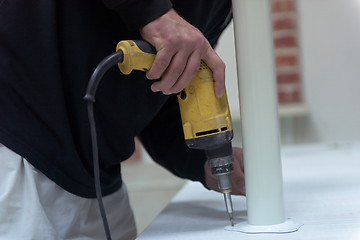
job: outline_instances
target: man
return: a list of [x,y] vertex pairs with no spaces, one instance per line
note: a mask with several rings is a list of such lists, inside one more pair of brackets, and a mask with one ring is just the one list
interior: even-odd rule
[[[134,137],[138,136],[152,158],[179,177],[201,182],[210,189],[217,190],[216,181],[207,168],[204,152],[187,148],[184,142],[177,100],[174,94],[182,90],[196,73],[202,58],[214,73],[216,95],[221,97],[224,87],[224,64],[212,48],[229,20],[231,9],[230,1],[218,0],[146,0],[92,0],[88,1],[72,0],[1,0],[0,8],[0,141],[3,145],[0,149],[1,172],[0,195],[0,239],[104,239],[103,227],[95,196],[91,148],[86,106],[82,98],[92,71],[103,58],[113,52],[118,41],[129,39],[144,39],[156,47],[158,52],[152,68],[147,73],[135,72],[125,77],[114,67],[104,77],[99,87],[95,107],[99,147],[101,184],[111,232],[114,239],[132,239],[137,235],[125,188],[121,180],[119,163],[127,159],[134,151]],[[241,161],[241,149],[234,149],[235,168],[233,179],[235,194],[244,194],[244,182]]]

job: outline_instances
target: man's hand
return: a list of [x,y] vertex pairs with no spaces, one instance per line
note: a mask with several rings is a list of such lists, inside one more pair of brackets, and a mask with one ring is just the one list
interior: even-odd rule
[[[244,171],[243,156],[243,152],[241,148],[235,147],[233,149],[233,159],[234,157],[233,165],[234,169],[231,173],[232,187],[232,194],[237,195],[245,195],[245,186]],[[211,189],[219,192],[219,190],[216,176],[212,175],[210,167],[209,167],[207,161],[204,166],[205,170],[205,176],[206,186]]]
[[142,37],[156,48],[157,54],[151,69],[147,73],[147,78],[152,80],[161,78],[161,80],[152,84],[151,88],[153,92],[162,91],[165,95],[177,93],[184,89],[197,73],[200,65],[200,60],[204,60],[212,71],[215,81],[215,90],[216,96],[221,97],[225,86],[225,65],[213,49],[207,40],[201,32],[182,18],[172,9],[165,14],[141,28],[140,33]]

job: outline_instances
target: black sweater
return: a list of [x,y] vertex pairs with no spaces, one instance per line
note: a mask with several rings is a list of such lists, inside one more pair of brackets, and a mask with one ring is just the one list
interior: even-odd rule
[[[140,39],[138,28],[162,15],[172,7],[184,18],[202,31],[213,45],[226,25],[226,20],[231,10],[230,1],[220,0],[90,0],[0,0],[0,142],[23,157],[48,177],[64,189],[79,196],[86,197],[95,197],[90,135],[86,104],[83,100],[88,81],[95,67],[104,57],[113,52],[118,41],[128,39]],[[204,178],[203,165],[205,161],[204,152],[188,149],[184,142],[177,100],[175,95],[166,96],[161,93],[153,93],[150,89],[151,81],[146,79],[143,72],[135,72],[128,76],[123,76],[115,66],[104,77],[98,89],[94,106],[98,137],[102,188],[105,195],[116,191],[121,185],[120,162],[126,160],[134,151],[134,137],[138,136],[153,159],[180,177],[203,182]]]

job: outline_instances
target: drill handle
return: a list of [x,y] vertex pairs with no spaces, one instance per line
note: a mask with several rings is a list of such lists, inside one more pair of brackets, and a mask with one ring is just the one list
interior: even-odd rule
[[153,46],[149,43],[143,40],[132,40],[143,53],[154,54],[154,56],[157,52],[154,46]]
[[123,51],[123,61],[118,63],[118,67],[119,67],[121,72],[126,75],[130,74],[133,70],[148,71],[151,67],[155,58],[156,53],[156,49],[152,45],[145,41],[141,40],[125,40],[119,42],[116,48],[116,51]]

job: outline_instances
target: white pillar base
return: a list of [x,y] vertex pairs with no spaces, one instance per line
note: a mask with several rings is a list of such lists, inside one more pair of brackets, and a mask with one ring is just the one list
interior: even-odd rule
[[298,231],[299,229],[303,224],[299,224],[295,222],[290,219],[287,219],[286,221],[280,224],[268,225],[253,225],[249,224],[246,222],[239,223],[234,225],[235,226],[227,226],[223,229],[230,231],[235,231],[250,234],[270,234],[268,233],[278,234],[289,233]]

